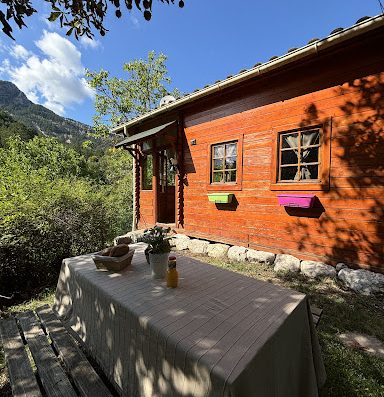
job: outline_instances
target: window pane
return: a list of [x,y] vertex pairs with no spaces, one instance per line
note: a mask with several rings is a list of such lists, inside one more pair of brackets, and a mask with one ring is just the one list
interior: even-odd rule
[[282,142],[282,148],[294,148],[298,147],[298,133],[293,133],[289,134],[285,134],[281,136]]
[[318,157],[319,152],[319,148],[317,147],[315,148],[311,148],[305,149],[301,151],[301,162],[306,163],[318,162],[319,156]]
[[225,182],[236,182],[236,171],[226,171],[225,174]]
[[222,182],[222,178],[223,174],[222,172],[214,172],[213,175],[213,183],[217,183]]
[[227,157],[225,163],[226,161],[225,168],[228,169],[235,169],[236,167],[236,157],[229,157],[228,159]]
[[298,164],[298,160],[297,151],[293,150],[285,150],[287,151],[282,151],[281,162],[282,165],[291,164]]
[[237,152],[237,145],[236,143],[232,143],[230,144],[226,144],[226,157],[236,156]]
[[310,165],[308,166],[303,166],[302,165],[300,175],[301,173],[301,180],[317,180],[318,178],[318,165]]
[[148,155],[143,158],[142,169],[142,189],[145,190],[151,190],[152,188],[152,183],[153,169],[152,165],[153,161],[152,155]]
[[298,172],[298,167],[296,166],[294,167],[282,167],[281,170],[281,180],[288,180],[286,181],[293,180],[297,180]]
[[223,168],[223,159],[214,159],[214,170],[222,170]]
[[306,146],[318,144],[320,143],[320,131],[318,130],[312,130],[308,131],[305,131],[301,133],[301,144],[302,146]]
[[220,158],[224,157],[224,145],[216,145],[214,146],[213,147],[213,157],[216,158]]

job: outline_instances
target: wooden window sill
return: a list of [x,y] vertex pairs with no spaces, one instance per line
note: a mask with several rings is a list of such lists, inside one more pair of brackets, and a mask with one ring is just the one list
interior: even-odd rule
[[242,190],[242,186],[238,184],[231,184],[227,183],[229,184],[208,184],[206,187],[207,191],[237,191]]
[[270,190],[275,191],[328,191],[329,189],[329,184],[327,183],[323,183],[320,182],[316,183],[278,183],[270,184]]

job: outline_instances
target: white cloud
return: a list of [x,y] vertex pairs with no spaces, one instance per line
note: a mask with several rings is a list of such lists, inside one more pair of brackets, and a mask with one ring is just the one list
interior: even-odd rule
[[5,58],[0,65],[0,77],[2,76],[6,76],[7,73],[11,65],[9,59]]
[[[15,62],[3,62],[0,68],[17,87],[24,92],[31,101],[39,103],[59,114],[64,115],[66,109],[76,104],[80,104],[86,99],[94,96],[93,90],[88,86],[84,76],[84,68],[81,61],[81,53],[69,40],[61,36],[57,33],[44,31],[42,37],[34,43],[41,52],[41,55],[29,52],[24,47],[16,45],[14,45],[9,53],[13,57]],[[23,47],[24,51],[17,47]]]
[[81,36],[79,41],[84,48],[88,48],[95,49],[101,46],[101,42],[95,39],[91,39],[86,36]]
[[32,54],[27,50],[21,45],[17,44],[10,48],[10,55],[15,58],[17,59],[21,59],[25,60]]

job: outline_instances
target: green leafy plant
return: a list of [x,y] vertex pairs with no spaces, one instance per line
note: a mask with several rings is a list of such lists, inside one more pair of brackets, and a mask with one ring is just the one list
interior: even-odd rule
[[[152,14],[152,0],[125,0],[122,5],[119,0],[92,0],[82,1],[60,0],[47,0],[46,3],[50,3],[47,9],[50,9],[51,13],[47,19],[51,22],[59,21],[61,27],[67,29],[66,36],[74,35],[76,39],[84,35],[90,38],[94,36],[95,31],[99,32],[101,36],[104,36],[108,30],[105,26],[105,18],[113,13],[117,18],[121,18],[124,11],[130,12],[134,7],[141,11],[145,20],[151,20]],[[4,3],[3,9],[4,13],[0,8],[0,25],[4,34],[13,39],[12,33],[13,29],[10,23],[15,23],[20,29],[26,26],[25,19],[38,12],[33,6],[38,2],[35,0],[1,0],[0,3]],[[159,0],[163,3],[167,4],[174,3],[176,0]],[[184,0],[178,0],[178,7],[184,8]]]
[[170,92],[169,87],[171,83],[166,64],[167,56],[161,53],[157,55],[154,51],[150,51],[145,59],[135,59],[123,64],[124,78],[111,76],[110,72],[105,70],[96,71],[86,70],[86,76],[88,83],[95,91],[95,114],[93,118],[93,129],[92,134],[97,137],[108,137],[111,126],[117,125],[148,112],[157,107],[161,99],[169,93],[177,98],[182,94],[176,89]]
[[153,254],[169,253],[171,249],[169,241],[170,238],[169,233],[171,229],[169,228],[164,228],[160,226],[153,226],[155,227],[145,230],[143,235],[140,240],[145,243],[149,244],[149,252]]
[[55,285],[62,260],[67,257],[98,251],[116,236],[129,230],[132,218],[131,206],[132,202],[130,191],[132,186],[131,159],[127,152],[112,149],[97,157],[87,158],[81,153],[53,138],[39,137],[23,141],[20,136],[7,138],[5,147],[0,147],[0,294],[9,296],[17,292],[21,300],[43,287]]

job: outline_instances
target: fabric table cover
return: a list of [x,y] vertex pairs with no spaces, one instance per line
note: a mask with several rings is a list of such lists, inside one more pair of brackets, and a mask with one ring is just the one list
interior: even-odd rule
[[194,259],[178,255],[179,288],[167,289],[164,281],[152,279],[143,251],[145,246],[141,244],[136,247],[131,266],[120,272],[98,271],[89,255],[70,258],[63,261],[56,292],[54,308],[66,323],[72,327],[84,342],[87,349],[122,395],[131,397],[140,396],[233,397],[318,396],[318,388],[325,382],[325,373],[317,337],[306,296],[298,292],[212,266]]

